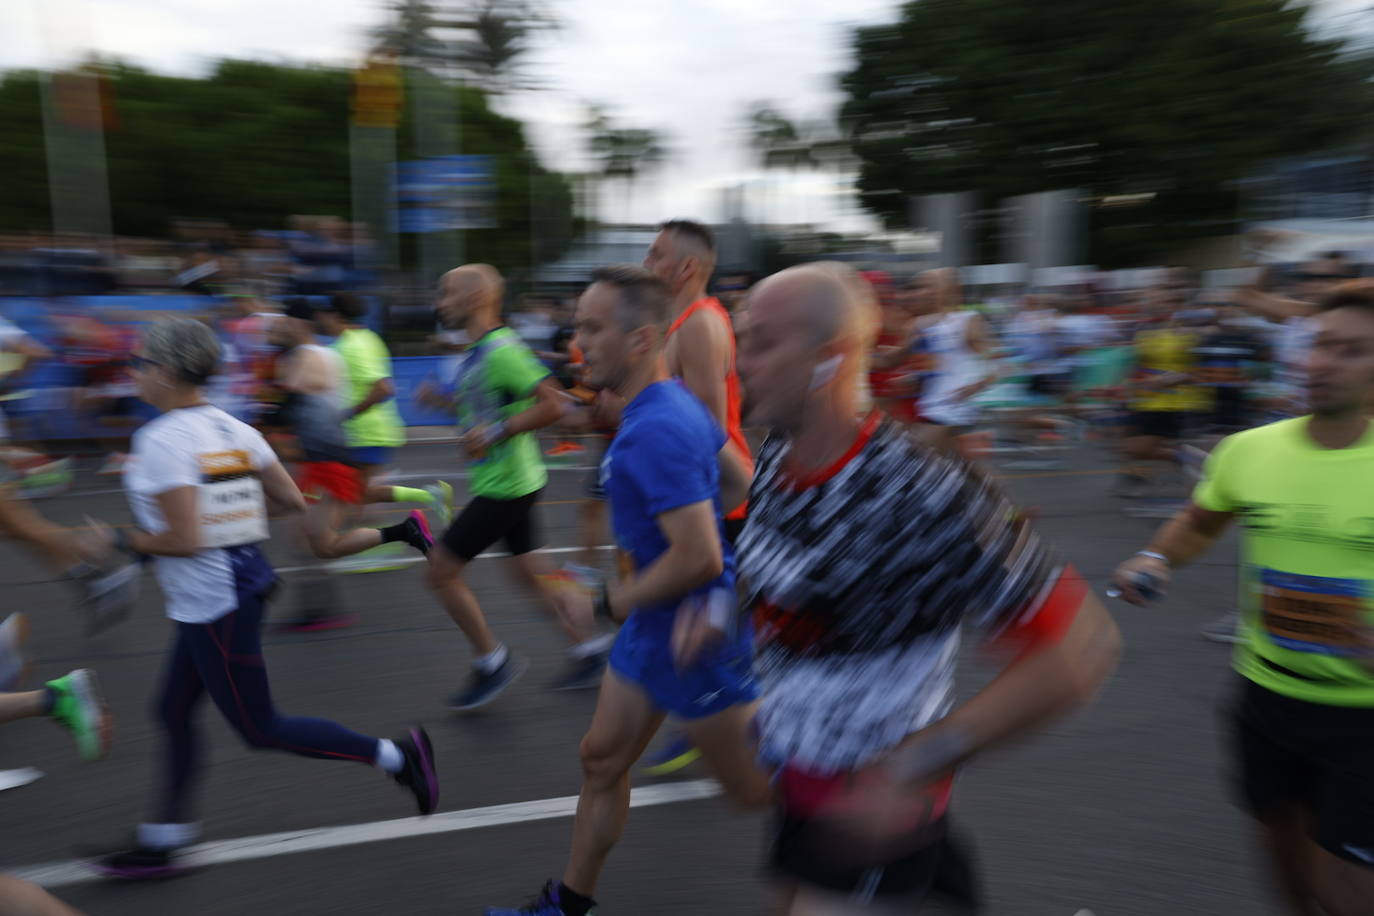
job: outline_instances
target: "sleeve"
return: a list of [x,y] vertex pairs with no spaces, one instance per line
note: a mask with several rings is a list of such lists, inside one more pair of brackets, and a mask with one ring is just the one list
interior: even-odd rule
[[261,470],[271,466],[280,460],[264,436],[255,429],[245,424],[247,447],[254,467]]
[[1204,465],[1203,477],[1194,490],[1192,497],[1193,502],[1204,510],[1216,512],[1235,512],[1236,503],[1232,493],[1232,486],[1236,475],[1232,467],[1234,463],[1232,444],[1235,436],[1222,440],[1208,456]]
[[523,345],[508,344],[494,348],[488,355],[486,370],[489,382],[493,388],[507,392],[513,400],[519,400],[529,396],[540,382],[550,374],[546,367]]
[[186,486],[198,486],[201,481],[200,469],[194,449],[181,437],[166,435],[146,435],[142,431],[134,436],[131,457],[131,472],[139,490],[155,495]]
[[[627,476],[632,484],[643,496],[649,515],[656,516],[689,505],[713,499],[719,486],[705,465],[699,442],[695,446],[675,430],[661,427],[643,430],[636,437],[636,447],[619,450],[616,460],[616,472]],[[715,467],[715,450],[709,456],[711,467]]]

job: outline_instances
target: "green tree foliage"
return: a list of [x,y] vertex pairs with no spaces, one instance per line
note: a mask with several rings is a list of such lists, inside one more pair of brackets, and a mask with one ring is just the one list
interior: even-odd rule
[[1129,261],[1183,238],[1229,231],[1237,214],[1234,183],[1276,157],[1314,152],[1348,140],[1365,129],[1371,108],[1368,59],[1346,55],[1340,42],[1316,37],[1305,27],[1306,5],[1282,0],[1154,0],[1148,3],[1103,3],[1098,0],[921,0],[905,4],[895,24],[859,28],[854,35],[855,67],[842,78],[853,148],[862,161],[859,185],[866,206],[895,224],[906,222],[906,195],[973,190],[984,193],[984,206],[1003,197],[1059,188],[1083,188],[1091,198],[1155,194],[1135,207],[1095,207],[1091,219],[1093,254],[1103,263]]
[[[117,122],[106,138],[114,229],[118,234],[162,236],[177,216],[221,218],[238,228],[280,228],[291,213],[350,215],[349,114],[351,73],[335,69],[225,59],[204,79],[168,76],[121,64],[108,67]],[[519,122],[491,111],[481,90],[452,87],[457,99],[461,152],[493,155],[498,228],[468,232],[469,253],[498,265],[527,266],[530,262],[531,193],[540,196],[542,257],[554,258],[568,245],[568,232],[546,228],[571,225],[571,191],[565,179],[540,167]],[[46,230],[50,222],[41,99],[41,74],[16,70],[0,77],[0,173],[6,176],[6,193],[0,196],[0,231]],[[398,156],[404,160],[414,154],[405,118],[398,133]]]

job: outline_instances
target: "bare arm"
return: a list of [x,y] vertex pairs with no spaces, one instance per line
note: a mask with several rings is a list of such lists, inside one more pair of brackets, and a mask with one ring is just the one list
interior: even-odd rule
[[724,567],[723,554],[713,501],[705,500],[662,513],[655,518],[669,545],[668,549],[652,563],[610,591],[610,603],[613,616],[621,620],[636,607],[679,599],[720,575]]
[[[1112,584],[1121,592],[1122,599],[1141,606],[1147,602],[1136,587],[1136,577],[1140,574],[1147,574],[1157,582],[1160,590],[1166,590],[1172,578],[1172,569],[1194,562],[1209,551],[1225,531],[1232,519],[1232,513],[1207,510],[1190,501],[1188,505],[1160,528],[1143,551],[1123,562],[1114,572]],[[1164,556],[1163,561],[1146,553]]]
[[549,426],[558,421],[563,415],[566,409],[567,400],[559,386],[551,378],[545,378],[536,387],[533,393],[536,402],[525,410],[505,420],[504,424],[508,438],[519,433],[528,432]]
[[376,405],[392,398],[395,394],[395,387],[391,378],[383,378],[374,382],[364,399],[354,406],[350,412],[351,417],[356,417],[369,410]]
[[298,514],[306,511],[306,502],[295,482],[280,462],[274,462],[260,470],[260,476],[271,514]]
[[198,521],[197,487],[193,486],[182,486],[157,494],[155,499],[167,526],[163,532],[155,534],[133,528],[128,537],[128,545],[137,552],[156,556],[185,557],[194,556],[200,549],[200,533]]
[[686,386],[707,408],[723,429],[727,424],[728,403],[726,385],[728,354],[727,343],[723,338],[724,328],[715,317],[706,313],[699,313],[688,319],[677,332],[675,346],[677,372]]
[[752,471],[749,464],[741,454],[737,446],[731,441],[727,441],[718,454],[718,462],[720,470],[720,505],[728,510],[732,507],[741,505],[747,500],[752,480]]

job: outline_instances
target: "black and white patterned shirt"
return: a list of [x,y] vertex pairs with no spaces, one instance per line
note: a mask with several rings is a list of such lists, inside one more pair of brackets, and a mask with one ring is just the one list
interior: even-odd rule
[[970,625],[990,639],[1033,618],[1058,574],[1030,527],[994,484],[974,468],[915,445],[900,427],[873,415],[866,422],[852,450],[835,466],[809,480],[797,479],[787,469],[788,441],[775,435],[762,446],[749,499],[749,519],[737,546],[739,568],[755,623],[759,673],[765,689],[758,720],[763,758],[823,773],[858,768],[950,710],[960,625]]

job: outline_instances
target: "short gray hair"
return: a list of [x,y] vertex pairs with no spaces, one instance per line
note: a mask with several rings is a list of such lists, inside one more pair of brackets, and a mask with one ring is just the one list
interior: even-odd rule
[[197,386],[205,385],[210,377],[220,372],[222,348],[213,331],[201,322],[185,318],[169,318],[159,320],[147,327],[142,334],[143,346],[147,359],[167,368],[182,382]]
[[658,277],[644,268],[634,265],[613,265],[597,269],[592,276],[592,283],[602,283],[615,287],[619,295],[615,316],[623,331],[629,332],[643,326],[653,326],[664,332],[671,321],[672,295],[666,284]]

